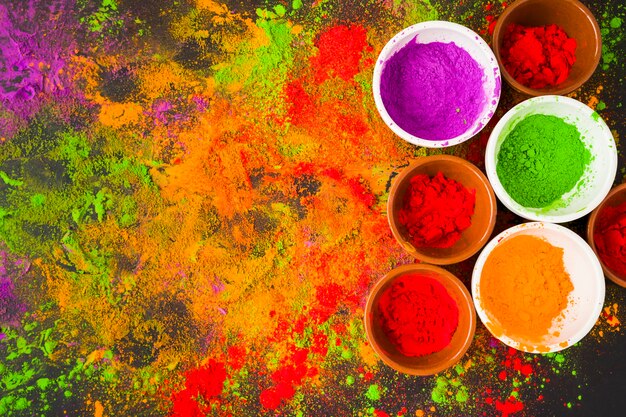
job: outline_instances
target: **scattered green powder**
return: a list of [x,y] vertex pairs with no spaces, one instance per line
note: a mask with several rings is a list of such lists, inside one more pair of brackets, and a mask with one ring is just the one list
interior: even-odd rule
[[609,23],[612,29],[613,28],[620,28],[622,24],[622,19],[618,17],[614,17]]
[[602,101],[599,101],[596,106],[596,110],[601,111],[605,109],[606,107],[606,103]]
[[467,390],[465,387],[461,387],[457,393],[456,392],[455,400],[460,403],[462,403],[466,402],[469,398],[469,396]]
[[435,403],[440,404],[446,401],[447,391],[449,385],[447,379],[443,377],[437,377],[436,384],[431,393],[431,398]]
[[601,16],[600,25],[601,23],[602,49],[602,70],[608,70],[610,66],[616,64],[623,65],[623,59],[624,55],[623,48],[621,44],[623,40],[623,30],[622,28],[623,18],[615,15],[616,12],[623,16],[623,10],[613,10],[611,11],[605,11]]
[[380,400],[381,396],[380,390],[378,385],[374,384],[370,385],[365,395],[368,399],[372,401],[376,401]]
[[558,200],[575,186],[582,176],[591,158],[591,154],[583,143],[576,127],[555,116],[536,114],[525,118],[517,124],[504,140],[498,153],[496,170],[503,187],[515,201],[525,207],[540,208],[546,207]]
[[352,376],[347,376],[346,379],[346,385],[353,385],[355,381],[355,378]]

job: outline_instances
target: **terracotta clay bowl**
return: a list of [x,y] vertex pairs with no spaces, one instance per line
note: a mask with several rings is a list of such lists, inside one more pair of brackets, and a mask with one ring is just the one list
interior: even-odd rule
[[[594,72],[599,62],[601,55],[601,34],[599,26],[595,18],[588,8],[577,0],[517,0],[505,9],[496,24],[493,35],[493,50],[504,78],[514,89],[529,96],[550,95],[565,95],[575,90],[588,80]],[[542,26],[552,24],[556,24],[562,28],[570,38],[574,38],[577,42],[576,55],[576,61],[572,67],[568,78],[562,83],[556,86],[537,89],[527,87],[515,80],[507,71],[502,61],[501,50],[506,29],[512,23],[528,26]]]
[[[464,284],[451,273],[439,267],[425,264],[413,264],[396,267],[375,284],[369,294],[365,310],[365,327],[368,340],[374,350],[387,365],[400,372],[413,375],[425,376],[434,374],[455,365],[463,356],[471,345],[475,333],[476,323],[476,314],[471,296]],[[404,275],[413,273],[427,276],[436,280],[444,286],[448,293],[456,302],[459,312],[459,320],[457,328],[449,345],[442,350],[422,357],[410,357],[403,354],[390,342],[380,324],[378,306],[379,300],[384,291],[392,285],[396,279]]]
[[[597,255],[598,253],[594,238],[598,216],[605,208],[617,206],[625,202],[626,202],[626,184],[621,184],[621,185],[614,187],[600,204],[591,214],[589,218],[587,230],[587,240],[593,250]],[[626,276],[622,275],[608,267],[598,255],[598,257],[605,276],[615,283],[623,287],[626,287]]]
[[[474,165],[463,159],[448,155],[436,155],[421,158],[406,168],[395,178],[390,190],[387,208],[389,222],[393,235],[404,250],[422,262],[440,265],[453,264],[464,260],[475,254],[485,245],[492,233],[495,223],[497,208],[495,194],[486,176]],[[476,196],[474,214],[471,219],[471,226],[463,231],[459,240],[449,248],[415,247],[411,242],[407,229],[399,222],[399,212],[403,205],[403,201],[412,177],[419,174],[434,176],[441,171],[444,176],[460,183],[465,187],[476,191]]]

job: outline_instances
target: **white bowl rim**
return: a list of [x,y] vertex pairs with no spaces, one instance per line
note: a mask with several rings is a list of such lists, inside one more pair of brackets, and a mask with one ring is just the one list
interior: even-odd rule
[[[399,137],[412,144],[429,148],[443,148],[453,146],[464,142],[478,134],[487,124],[495,113],[500,99],[502,81],[499,67],[493,51],[478,34],[465,26],[452,22],[435,20],[418,23],[405,28],[392,37],[383,48],[377,58],[373,74],[372,90],[376,107],[385,124]],[[434,29],[459,33],[471,39],[489,59],[492,64],[491,68],[483,68],[486,76],[494,79],[496,93],[491,97],[486,98],[487,104],[475,122],[462,134],[454,138],[439,140],[428,140],[412,135],[400,127],[391,117],[384,106],[380,92],[380,80],[385,60],[381,57],[390,56],[391,51],[398,39],[418,34],[421,30]]]
[[618,159],[617,148],[612,133],[602,118],[598,114],[598,120],[607,137],[614,143],[612,157],[606,171],[609,173],[606,177],[602,187],[585,209],[573,213],[558,215],[552,215],[523,210],[509,195],[502,185],[496,172],[495,151],[499,136],[506,125],[516,114],[519,110],[536,104],[547,103],[564,103],[569,104],[591,117],[595,112],[582,102],[565,96],[551,95],[544,95],[525,100],[510,109],[498,122],[491,132],[485,151],[485,170],[493,189],[499,201],[503,203],[505,207],[522,218],[533,221],[540,221],[554,223],[561,223],[573,221],[583,217],[595,209],[604,199],[611,189],[617,172]]
[[[481,321],[493,336],[508,346],[530,353],[554,353],[570,347],[584,338],[596,324],[604,306],[606,287],[602,266],[588,243],[580,236],[571,230],[561,225],[545,222],[527,222],[509,228],[498,234],[485,246],[477,259],[472,273],[471,284],[471,291],[475,309]],[[530,229],[548,229],[569,237],[582,248],[591,258],[596,260],[593,265],[595,275],[589,279],[595,278],[598,291],[598,297],[595,301],[595,308],[584,323],[575,334],[563,342],[544,345],[549,350],[529,350],[525,346],[505,335],[498,336],[494,335],[486,324],[490,321],[477,296],[480,279],[485,262],[495,247],[504,239],[520,231]]]

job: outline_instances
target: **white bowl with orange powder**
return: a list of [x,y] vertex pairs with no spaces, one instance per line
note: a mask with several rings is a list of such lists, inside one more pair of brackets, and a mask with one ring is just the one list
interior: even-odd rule
[[521,224],[505,230],[486,245],[476,262],[472,278],[471,288],[476,310],[482,322],[495,337],[507,345],[526,352],[541,353],[560,351],[580,341],[593,327],[602,311],[605,294],[605,283],[601,265],[589,245],[578,235],[565,227],[550,223],[534,222]]

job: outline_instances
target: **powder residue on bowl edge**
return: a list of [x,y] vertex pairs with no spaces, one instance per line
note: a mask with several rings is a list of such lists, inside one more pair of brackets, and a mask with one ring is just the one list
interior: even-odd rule
[[501,53],[504,66],[514,79],[527,87],[538,89],[556,86],[562,83],[568,78],[570,71],[576,60],[575,54],[577,43],[575,39],[569,37],[561,27],[555,24],[535,27],[528,27],[517,24],[510,24],[505,30]]
[[540,114],[536,114],[524,117],[503,140],[497,156],[496,171],[502,185],[511,198],[521,205],[528,208],[541,208],[548,207],[574,188],[583,175],[591,159],[591,154],[582,141],[580,133],[576,127],[555,116]]
[[598,214],[593,237],[599,257],[605,265],[615,273],[621,277],[626,277],[626,202],[615,206],[609,206],[602,209]]
[[535,346],[544,344],[551,335],[556,336],[551,327],[559,322],[569,302],[569,295],[573,288],[570,276],[565,268],[562,248],[556,247],[540,237],[522,234],[510,237],[496,246],[485,262],[480,279],[479,300],[491,324],[490,328],[500,330],[502,334],[523,344]]
[[447,248],[452,246],[461,238],[461,233],[471,225],[471,218],[474,213],[475,205],[475,190],[469,190],[455,180],[446,178],[441,171],[433,177],[423,174],[416,175],[411,178],[409,186],[403,198],[403,204],[398,215],[399,222],[405,227],[411,242],[415,247]]
[[445,140],[454,138],[466,132],[477,120],[486,104],[486,95],[483,84],[484,71],[468,52],[453,43],[436,42],[423,44],[417,42],[417,38],[400,49],[385,62],[381,77],[381,98],[388,113],[397,125],[407,132],[417,137],[428,140]]
[[379,318],[381,326],[391,343],[405,356],[420,357],[440,351],[449,345],[458,326],[459,316],[458,306],[442,284],[432,277],[418,274],[407,274],[396,279],[391,286],[384,291],[378,302]]

